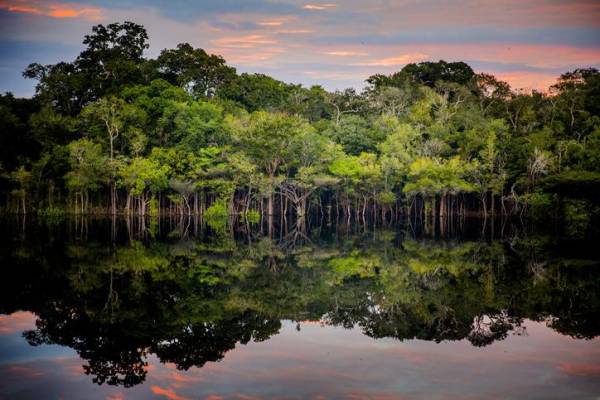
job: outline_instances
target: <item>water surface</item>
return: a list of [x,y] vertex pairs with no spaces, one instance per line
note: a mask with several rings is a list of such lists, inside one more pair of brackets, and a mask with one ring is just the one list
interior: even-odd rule
[[596,241],[585,237],[564,237],[552,231],[538,232],[516,224],[483,225],[477,220],[437,232],[412,226],[376,227],[316,226],[301,232],[285,226],[272,230],[272,238],[260,233],[260,226],[244,226],[231,230],[222,226],[206,227],[194,221],[148,221],[143,224],[99,220],[46,223],[5,220],[2,224],[0,310],[0,399],[173,399],[338,398],[361,399],[597,398],[600,394],[600,261]]

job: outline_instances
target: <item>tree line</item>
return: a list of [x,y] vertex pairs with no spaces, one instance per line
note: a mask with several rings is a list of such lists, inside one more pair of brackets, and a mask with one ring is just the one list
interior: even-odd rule
[[130,22],[96,25],[83,41],[85,48],[74,61],[49,65],[31,64],[22,74],[38,82],[34,98],[16,98],[9,93],[0,96],[0,190],[4,210],[14,212],[147,215],[295,215],[300,221],[312,211],[352,220],[376,218],[386,221],[402,215],[426,216],[520,214],[528,210],[559,211],[574,218],[597,210],[596,201],[600,180],[600,73],[592,67],[564,73],[547,92],[516,90],[490,74],[476,73],[464,62],[427,62],[409,64],[394,74],[369,76],[365,90],[326,91],[320,86],[305,87],[282,82],[261,74],[238,73],[221,58],[185,43],[162,51],[155,60],[144,56],[149,37],[143,26]]

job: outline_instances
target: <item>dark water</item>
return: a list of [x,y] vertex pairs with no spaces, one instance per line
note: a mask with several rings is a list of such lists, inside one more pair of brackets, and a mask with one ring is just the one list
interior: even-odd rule
[[284,227],[273,229],[272,239],[260,234],[260,227],[223,228],[210,229],[189,221],[179,224],[169,221],[111,225],[110,221],[78,221],[42,223],[2,220],[0,258],[3,277],[0,284],[0,399],[260,399],[264,398],[433,399],[493,398],[596,399],[600,394],[600,250],[596,239],[560,236],[549,229],[540,233],[516,224],[487,224],[484,233],[479,220],[435,232],[415,227],[314,227],[303,232]]

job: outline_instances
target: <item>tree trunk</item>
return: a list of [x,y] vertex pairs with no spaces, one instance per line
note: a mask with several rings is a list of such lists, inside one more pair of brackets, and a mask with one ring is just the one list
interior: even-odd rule
[[487,206],[486,197],[488,197],[484,194],[481,198],[483,209],[484,218],[488,219],[487,218]]

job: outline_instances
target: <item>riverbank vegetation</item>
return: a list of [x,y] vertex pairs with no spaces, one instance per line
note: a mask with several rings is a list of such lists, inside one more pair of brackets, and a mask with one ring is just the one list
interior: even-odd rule
[[370,76],[362,93],[352,89],[330,92],[318,86],[306,88],[259,74],[238,73],[222,58],[186,44],[164,50],[154,59],[144,57],[149,38],[143,26],[127,22],[96,26],[84,39],[85,48],[74,61],[49,65],[31,64],[23,74],[37,81],[36,95],[30,99],[14,98],[10,93],[0,96],[1,165],[0,192],[4,210],[21,213],[120,214],[146,216],[177,215],[289,215],[300,219],[312,212],[337,216],[349,220],[371,218],[387,221],[402,215],[437,216],[476,214],[560,215],[577,219],[595,213],[600,184],[600,74],[594,68],[578,69],[561,75],[547,93],[518,90],[488,74],[475,72],[464,62],[427,62],[409,64],[394,74]]

